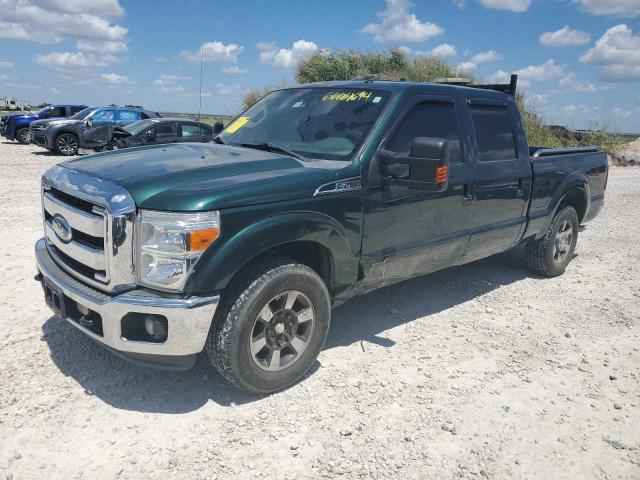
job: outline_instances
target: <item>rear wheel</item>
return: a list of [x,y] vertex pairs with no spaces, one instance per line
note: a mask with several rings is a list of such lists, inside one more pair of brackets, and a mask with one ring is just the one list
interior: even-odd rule
[[76,155],[78,152],[78,140],[76,136],[72,134],[68,133],[63,133],[58,136],[55,141],[55,150],[58,154],[67,156]]
[[16,134],[16,139],[19,143],[24,144],[28,144],[29,142],[29,129],[27,128],[23,128],[19,130],[18,130]]
[[577,242],[579,222],[576,210],[570,206],[564,206],[556,215],[542,238],[536,241],[527,244],[527,259],[529,267],[543,275],[550,277],[561,275],[573,257]]
[[325,341],[330,321],[330,298],[325,284],[318,274],[307,266],[280,258],[270,258],[259,262],[232,284],[224,294],[206,348],[209,357],[223,377],[236,386],[252,393],[267,394],[286,388],[301,378],[315,362]]

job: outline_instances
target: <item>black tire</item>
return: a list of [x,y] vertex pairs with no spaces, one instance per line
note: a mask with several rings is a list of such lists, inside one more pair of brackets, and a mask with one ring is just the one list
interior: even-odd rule
[[29,144],[29,129],[27,128],[20,128],[16,133],[16,139],[19,143],[24,144]]
[[69,133],[62,133],[56,137],[54,144],[55,151],[60,155],[68,156],[77,155],[79,147],[78,139],[76,135]]
[[[331,313],[330,298],[326,285],[318,274],[307,266],[286,259],[275,257],[266,257],[247,268],[222,294],[222,299],[206,344],[206,350],[212,363],[224,378],[235,386],[254,394],[268,394],[284,389],[299,380],[315,362],[322,348],[329,329]],[[271,365],[271,358],[262,366],[257,354],[252,351],[250,343],[255,339],[255,331],[267,306],[271,312],[278,297],[294,290],[301,294],[302,301],[306,302],[315,316],[310,326],[309,338],[301,354],[287,354],[289,347],[285,345],[278,354],[278,365],[288,356],[294,359],[276,371],[265,371]],[[268,323],[264,328],[263,336],[268,337]],[[302,326],[298,321],[296,313],[296,329]],[[265,344],[265,351],[270,352],[270,346]],[[277,318],[275,313],[270,324]],[[287,311],[283,305],[281,312]]]
[[536,241],[527,244],[527,262],[530,268],[542,275],[549,277],[554,277],[563,274],[567,266],[573,257],[578,238],[579,222],[576,210],[570,206],[565,206],[559,210],[542,238]]

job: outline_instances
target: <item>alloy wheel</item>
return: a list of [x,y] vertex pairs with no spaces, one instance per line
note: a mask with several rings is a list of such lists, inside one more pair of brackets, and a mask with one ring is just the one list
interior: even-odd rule
[[573,239],[573,226],[569,220],[564,220],[560,226],[556,235],[554,242],[553,257],[555,262],[560,263],[564,262],[570,251]]
[[76,154],[78,149],[78,145],[77,141],[75,137],[71,135],[61,135],[57,141],[59,150],[65,155],[72,155]]
[[254,323],[249,341],[249,347],[253,361],[261,369],[265,371],[278,371],[288,367],[297,361],[307,348],[313,334],[315,323],[315,312],[311,300],[302,292],[294,290],[288,290],[277,295],[264,305]]

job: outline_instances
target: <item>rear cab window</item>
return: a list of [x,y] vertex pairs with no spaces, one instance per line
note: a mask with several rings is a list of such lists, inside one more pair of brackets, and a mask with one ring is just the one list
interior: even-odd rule
[[480,162],[516,160],[518,156],[513,126],[506,106],[480,101],[472,101],[470,106],[472,119],[475,133]]

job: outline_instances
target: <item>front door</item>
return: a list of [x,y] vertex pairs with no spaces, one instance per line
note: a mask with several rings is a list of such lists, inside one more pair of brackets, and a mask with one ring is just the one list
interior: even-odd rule
[[[384,149],[408,155],[412,140],[417,137],[427,137],[442,138],[454,143],[456,152],[449,165],[449,182],[447,191],[437,193],[399,185],[391,181],[364,192],[364,213],[362,251],[363,276],[361,288],[367,290],[453,265],[466,249],[468,238],[467,230],[472,206],[465,196],[466,191],[464,185],[467,174],[460,145],[460,131],[454,100],[448,96],[430,95],[418,97],[405,107],[390,130]],[[390,173],[397,178],[407,177],[409,169],[399,165],[390,167]]]

